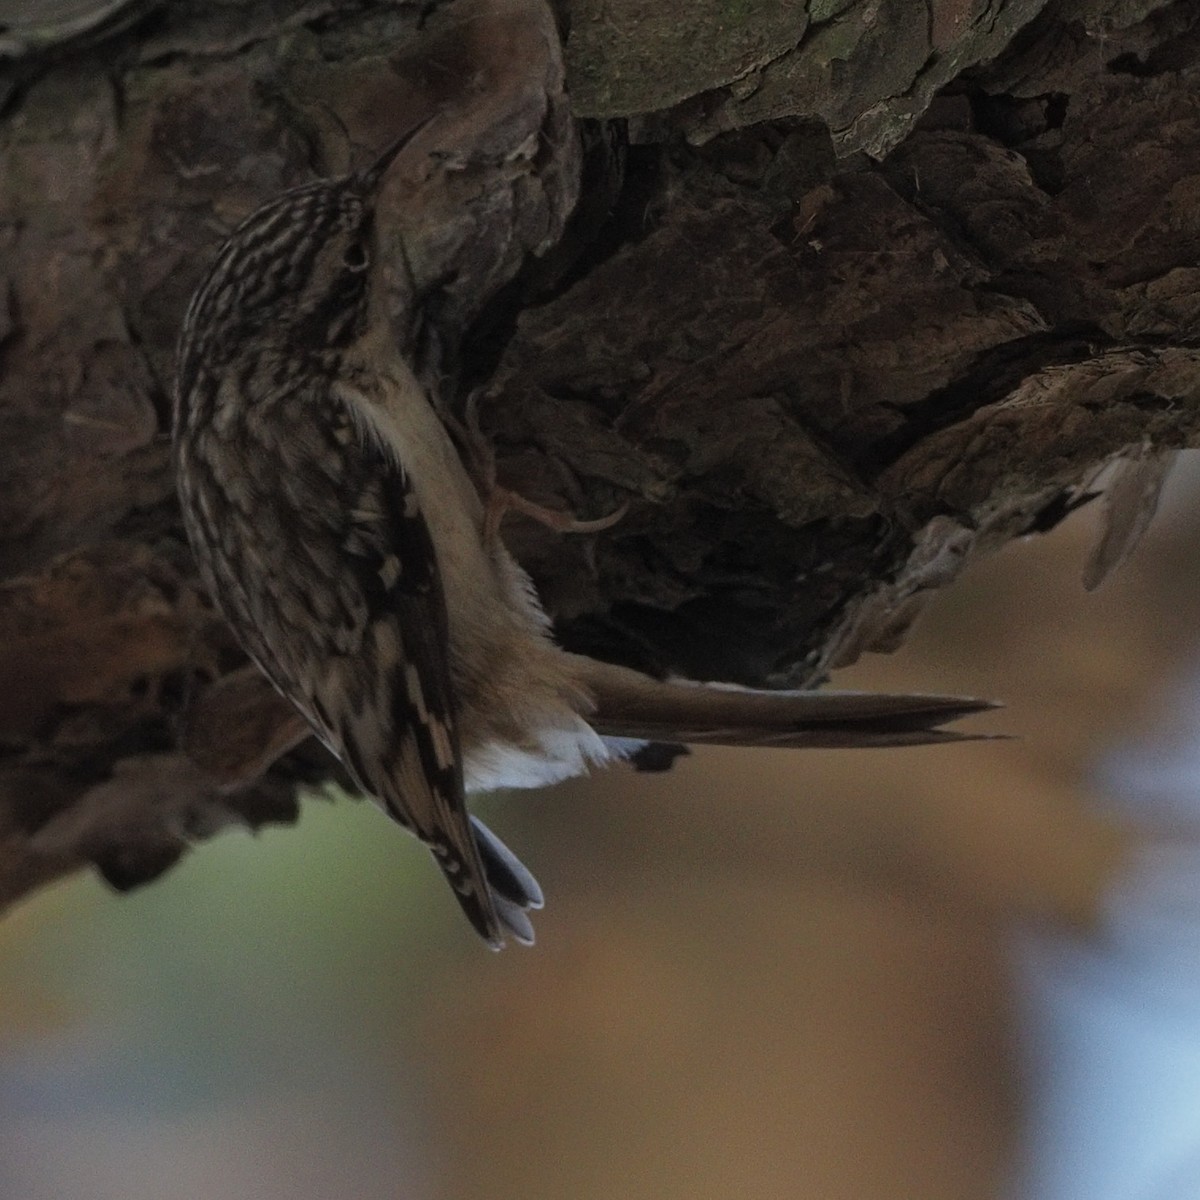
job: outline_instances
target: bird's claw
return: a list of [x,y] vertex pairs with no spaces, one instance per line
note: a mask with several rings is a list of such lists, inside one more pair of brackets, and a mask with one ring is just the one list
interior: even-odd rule
[[604,517],[588,520],[579,519],[572,513],[543,506],[515,491],[497,484],[495,455],[481,428],[478,416],[478,393],[473,393],[466,402],[463,421],[449,418],[448,427],[461,445],[468,462],[468,469],[475,479],[485,504],[483,532],[486,545],[492,545],[498,536],[502,521],[508,511],[515,511],[561,534],[575,533],[582,534],[603,532],[616,524],[628,513],[629,503],[624,501],[616,510]]
[[510,510],[518,512],[559,533],[596,533],[609,529],[620,521],[627,513],[629,506],[627,501],[605,517],[588,520],[578,519],[571,513],[543,506],[516,492],[492,483],[485,505],[484,538],[491,545],[497,536],[505,513]]

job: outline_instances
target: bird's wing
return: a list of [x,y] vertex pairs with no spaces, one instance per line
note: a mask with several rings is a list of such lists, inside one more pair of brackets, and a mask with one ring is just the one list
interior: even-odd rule
[[503,916],[510,906],[500,887],[493,896],[481,848],[465,805],[463,775],[448,655],[448,617],[435,548],[407,473],[354,422],[344,405],[332,397],[318,401],[311,395],[287,414],[294,461],[282,463],[278,511],[259,513],[259,537],[299,548],[277,571],[257,574],[267,595],[256,602],[274,605],[272,620],[291,632],[276,646],[262,646],[254,656],[283,693],[290,697],[364,790],[377,798],[390,814],[429,846],[474,927],[493,945],[503,944],[503,925],[524,941],[530,932],[523,912]]

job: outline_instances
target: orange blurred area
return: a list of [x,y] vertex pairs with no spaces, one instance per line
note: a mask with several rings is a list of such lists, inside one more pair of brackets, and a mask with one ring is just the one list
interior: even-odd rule
[[[1097,781],[1121,746],[1194,738],[1178,694],[1194,661],[1200,592],[1199,474],[1187,461],[1146,544],[1118,576],[1092,595],[1079,582],[1097,515],[1086,509],[1049,535],[1009,547],[934,600],[906,649],[840,674],[838,687],[984,694],[1009,705],[973,724],[1014,734],[1016,741],[876,752],[701,751],[654,777],[619,769],[545,793],[488,800],[489,821],[537,873],[547,895],[536,948],[492,955],[476,943],[423,853],[366,805],[310,799],[300,829],[218,839],[157,885],[124,899],[82,879],[35,898],[0,927],[0,1197],[28,1200],[438,1197],[447,1200],[704,1200],[733,1197],[857,1200],[1193,1196],[1191,1174],[1174,1191],[1126,1190],[1093,1146],[1084,1171],[1039,1167],[1043,1159],[1068,1162],[1070,1138],[1100,1128],[1104,1091],[1058,1091],[1059,1115],[1043,1118],[1049,1087],[1082,1071],[1065,993],[1086,992],[1114,960],[1112,910],[1149,836],[1188,840],[1188,814],[1104,803]],[[1200,1004],[1172,1014],[1173,1057],[1200,1043]],[[1200,1119],[1200,1072],[1192,1096],[1139,1094],[1150,1120],[1157,1102]],[[1178,922],[1191,921],[1192,879],[1184,870]],[[1127,1004],[1163,1036],[1153,1003]],[[1167,1166],[1185,1161],[1191,1145],[1178,1133]]]

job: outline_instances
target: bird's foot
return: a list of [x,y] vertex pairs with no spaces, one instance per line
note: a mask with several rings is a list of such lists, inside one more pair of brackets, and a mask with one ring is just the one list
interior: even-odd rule
[[517,512],[561,534],[602,532],[617,524],[627,513],[629,506],[627,501],[607,516],[590,520],[579,519],[573,513],[546,507],[497,482],[495,454],[479,423],[477,392],[467,399],[463,422],[448,416],[446,424],[462,449],[468,470],[475,482],[485,505],[484,530],[485,543],[490,547],[495,541],[505,514],[510,511]]
[[604,517],[590,520],[579,519],[569,512],[554,509],[541,505],[514,491],[492,483],[485,504],[484,536],[488,545],[492,544],[497,536],[504,516],[509,510],[518,512],[559,533],[597,533],[611,528],[625,516],[629,507],[628,502],[622,503],[616,510]]

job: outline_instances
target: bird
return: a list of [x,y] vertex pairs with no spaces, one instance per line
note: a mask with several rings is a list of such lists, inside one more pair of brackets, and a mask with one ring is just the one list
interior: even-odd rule
[[252,212],[223,242],[187,307],[178,342],[173,416],[173,462],[183,519],[201,580],[248,655],[343,765],[354,784],[429,848],[472,926],[492,948],[535,940],[529,911],[543,906],[541,887],[512,851],[466,808],[469,793],[552,784],[653,741],[802,746],[911,745],[970,737],[940,726],[993,705],[966,697],[757,690],[648,675],[561,648],[530,580],[492,528],[488,500],[447,424],[401,351],[389,305],[387,254],[376,219],[382,180],[428,119],[409,129],[364,169],[291,188]]

